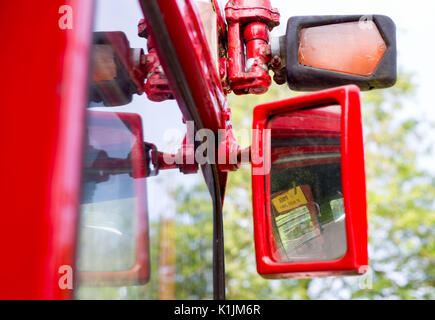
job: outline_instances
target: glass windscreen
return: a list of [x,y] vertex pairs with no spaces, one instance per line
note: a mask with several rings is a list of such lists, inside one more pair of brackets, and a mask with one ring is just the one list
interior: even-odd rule
[[135,265],[136,254],[135,231],[136,219],[135,211],[138,210],[136,202],[144,199],[138,199],[138,192],[135,188],[134,169],[134,163],[129,157],[135,144],[140,143],[122,120],[117,113],[89,112],[88,118],[83,179],[80,230],[80,248],[77,264],[79,270],[83,272],[120,271],[131,269]]
[[211,299],[213,295],[213,280],[212,267],[213,203],[200,170],[195,174],[185,175],[177,168],[156,171],[152,157],[152,150],[173,154],[180,149],[186,130],[186,124],[182,122],[183,117],[155,50],[156,42],[152,43],[147,34],[138,35],[138,25],[144,15],[139,1],[97,0],[95,8],[95,15],[87,115],[86,144],[82,177],[82,197],[78,243],[75,295],[77,299]]
[[271,154],[272,160],[270,176],[267,182],[270,195],[270,218],[273,237],[273,253],[276,260],[282,262],[322,261],[339,259],[346,253],[346,239],[345,216],[343,201],[341,174],[341,106],[327,106],[313,109],[308,109],[291,112],[274,117],[268,123],[268,127],[271,131]]

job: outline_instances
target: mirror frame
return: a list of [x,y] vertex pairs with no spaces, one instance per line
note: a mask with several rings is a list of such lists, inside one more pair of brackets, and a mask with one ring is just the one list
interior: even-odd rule
[[[335,88],[257,106],[253,113],[253,123],[252,152],[263,158],[266,163],[251,162],[252,173],[252,191],[254,230],[257,270],[259,274],[266,278],[309,278],[326,276],[349,275],[356,275],[366,273],[368,263],[367,236],[366,193],[363,140],[360,101],[360,90],[354,84]],[[306,108],[327,106],[333,104],[341,105],[341,153],[342,187],[344,201],[347,250],[344,256],[339,260],[289,263],[291,262],[278,262],[274,260],[272,252],[273,240],[270,215],[270,195],[265,191],[268,189],[265,180],[270,178],[270,166],[271,144],[270,135],[264,131],[270,118],[277,115]]]
[[[312,91],[350,84],[356,84],[362,91],[391,87],[396,83],[397,73],[396,27],[392,19],[383,15],[327,15],[325,16],[299,16],[291,17],[288,21],[285,38],[286,38],[285,52],[286,56],[286,68],[287,82],[290,89],[298,91]],[[343,23],[360,21],[366,18],[371,18],[376,25],[387,47],[387,48],[376,70],[371,76],[367,77],[342,73],[305,66],[299,63],[299,59],[298,52],[300,40],[300,30],[304,28]]]
[[131,113],[107,112],[103,111],[87,111],[87,122],[92,117],[96,117],[100,119],[116,114],[125,125],[128,126],[135,138],[135,142],[132,148],[132,159],[133,171],[134,187],[136,195],[135,206],[137,209],[135,213],[136,217],[135,251],[136,253],[134,265],[129,270],[117,271],[90,272],[84,271],[79,271],[79,280],[82,285],[94,287],[97,286],[113,286],[142,285],[148,283],[150,276],[150,260],[149,237],[149,229],[146,182],[147,170],[144,145],[143,140],[143,129],[141,117],[137,114]]

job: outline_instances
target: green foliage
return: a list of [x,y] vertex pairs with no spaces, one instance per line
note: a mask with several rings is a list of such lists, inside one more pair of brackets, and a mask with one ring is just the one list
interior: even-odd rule
[[[151,276],[147,284],[135,286],[107,287],[98,286],[94,288],[84,284],[79,286],[75,296],[80,299],[151,299],[156,300],[160,298],[160,289],[175,282],[174,299],[213,299],[212,248],[213,225],[212,220],[213,207],[210,195],[204,183],[199,183],[187,189],[179,188],[171,189],[175,186],[168,186],[167,190],[173,200],[177,202],[176,215],[173,211],[161,212],[159,219],[150,221],[149,234],[150,260]],[[163,221],[175,223],[175,228],[167,229],[166,239],[170,245],[173,240],[175,252],[170,250],[166,252],[167,266],[161,266],[161,260],[163,253],[162,243]],[[164,276],[174,264],[171,260],[174,253],[175,255],[175,273],[168,277]]]
[[425,138],[419,135],[418,128],[425,123],[418,110],[409,110],[405,104],[413,97],[415,86],[411,80],[411,75],[402,75],[395,86],[391,90],[371,92],[364,96],[363,109],[365,136],[365,144],[368,214],[370,225],[369,233],[370,239],[371,266],[374,273],[374,289],[363,293],[353,290],[355,296],[372,298],[431,299],[435,298],[435,249],[435,185],[433,177],[417,165],[418,158],[424,155],[417,153],[417,146]]
[[[418,110],[412,110],[406,105],[413,98],[415,86],[410,75],[401,75],[395,88],[362,94],[363,100],[362,104],[365,140],[365,154],[369,227],[369,246],[370,268],[366,276],[360,277],[334,278],[303,280],[266,280],[259,276],[256,270],[255,254],[253,234],[251,178],[250,167],[246,166],[229,175],[224,208],[225,248],[227,299],[435,299],[435,178],[420,168],[416,162],[424,155],[418,148],[424,139],[421,129],[425,124],[425,119],[419,116]],[[176,204],[175,229],[175,299],[212,299],[212,237],[213,231],[211,199],[204,182],[190,187],[174,189],[171,193]],[[81,298],[128,299],[136,298],[159,299],[161,243],[161,221],[150,221],[151,278],[148,285],[116,288],[81,288],[78,293]],[[273,85],[267,94],[259,96],[230,96],[229,101],[235,131],[252,127],[252,108],[259,104],[286,98],[295,95],[286,88]],[[244,141],[242,147],[250,146],[250,141]]]
[[177,209],[175,238],[176,244],[176,260],[175,264],[176,270],[176,289],[175,291],[177,299],[213,299],[212,249],[213,221],[212,219],[213,209],[211,198],[205,184],[203,183],[186,190],[180,187],[176,193],[176,197]]
[[[363,94],[362,106],[365,137],[365,154],[369,227],[369,245],[370,269],[367,275],[362,277],[333,278],[306,280],[264,280],[256,271],[252,218],[250,167],[245,167],[229,176],[224,208],[226,275],[227,299],[315,299],[319,298],[346,299],[350,298],[367,299],[435,299],[435,179],[416,164],[419,157],[424,156],[417,147],[424,137],[418,133],[425,120],[418,116],[418,110],[407,109],[407,103],[413,97],[415,89],[411,75],[402,74],[394,88],[387,90],[379,90]],[[251,128],[253,107],[259,104],[287,98],[293,95],[286,87],[273,85],[266,95],[229,96],[229,104],[232,110],[232,119],[236,133],[241,128]],[[206,198],[202,196],[198,198],[192,190],[184,190],[177,199],[178,211],[192,213],[196,224],[204,223],[204,228],[177,228],[177,234],[185,234],[177,237],[177,251],[184,236],[183,245],[203,236],[212,237],[211,220],[202,221],[200,208],[205,205]],[[199,283],[200,273],[206,270],[198,271],[198,251],[193,248],[190,254],[186,248],[182,250],[188,255],[176,263],[192,264],[180,269],[182,281],[190,281],[189,290],[204,290],[205,284],[199,289],[194,287],[193,283]],[[364,288],[361,283],[368,280],[369,285]],[[210,242],[206,250],[210,256],[211,248]],[[181,297],[193,297],[186,292]],[[246,141],[241,147],[249,146]],[[189,278],[188,274],[197,275]]]

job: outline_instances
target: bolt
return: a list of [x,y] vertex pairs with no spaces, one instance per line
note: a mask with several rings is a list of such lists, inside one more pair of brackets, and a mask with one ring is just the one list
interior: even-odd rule
[[251,90],[250,90],[252,94],[262,94],[266,92],[267,90],[267,88],[261,87],[253,87],[255,88],[251,88]]
[[276,55],[272,58],[271,63],[272,69],[276,70],[281,68],[282,64],[281,58],[277,55]]
[[283,84],[286,82],[286,77],[283,69],[280,70],[275,72],[273,79],[278,85],[282,85]]

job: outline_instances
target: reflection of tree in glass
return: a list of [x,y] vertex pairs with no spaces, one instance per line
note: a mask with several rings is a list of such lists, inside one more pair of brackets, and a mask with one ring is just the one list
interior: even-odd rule
[[135,198],[124,199],[84,204],[82,206],[81,218],[80,239],[78,266],[79,270],[90,272],[107,271],[111,272],[128,270],[132,268],[135,262],[136,254],[135,250],[136,246],[135,241],[134,204]]

